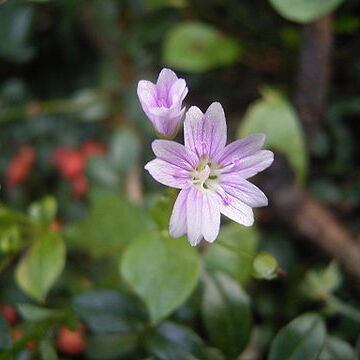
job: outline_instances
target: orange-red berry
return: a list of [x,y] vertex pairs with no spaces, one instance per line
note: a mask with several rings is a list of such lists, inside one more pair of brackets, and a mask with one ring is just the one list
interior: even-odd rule
[[54,153],[53,158],[55,164],[58,168],[61,174],[65,178],[73,178],[83,173],[85,166],[85,159],[84,155],[80,152],[76,150],[67,148],[59,147],[61,148],[56,149]]
[[70,355],[79,355],[84,351],[85,347],[85,330],[83,326],[79,324],[74,332],[65,326],[62,326],[59,330],[56,341],[57,349],[65,354]]

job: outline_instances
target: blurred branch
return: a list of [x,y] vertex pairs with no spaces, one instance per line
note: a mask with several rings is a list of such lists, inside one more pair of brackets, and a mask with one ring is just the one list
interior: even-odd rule
[[262,187],[268,195],[272,213],[276,219],[281,221],[289,225],[323,251],[330,257],[336,260],[351,278],[355,280],[353,283],[359,292],[360,290],[360,248],[342,224],[336,218],[329,209],[324,206],[318,201],[303,190],[295,186],[287,165],[281,156],[277,156],[276,161],[263,178]]
[[302,38],[300,51],[299,68],[297,79],[297,87],[295,95],[295,105],[306,132],[309,138],[310,143],[316,134],[324,111],[330,78],[331,73],[330,68],[332,47],[333,43],[333,19],[331,13],[311,23],[303,25],[302,30]]
[[90,106],[97,102],[110,99],[111,95],[111,91],[104,91],[100,90],[93,93],[93,94],[85,99],[78,98],[49,100],[50,101],[32,101],[27,104],[1,109],[0,114],[0,123],[32,117],[54,113],[59,114],[67,114],[85,110]]

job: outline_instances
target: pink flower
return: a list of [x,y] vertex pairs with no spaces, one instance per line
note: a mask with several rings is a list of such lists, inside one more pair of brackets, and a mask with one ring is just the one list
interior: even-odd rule
[[166,137],[170,137],[175,136],[182,117],[185,111],[185,107],[182,109],[182,103],[188,92],[184,78],[180,80],[172,70],[164,68],[159,75],[156,84],[146,80],[139,81],[137,91],[138,96],[143,110],[159,134]]
[[195,105],[187,111],[184,127],[185,145],[167,140],[154,140],[151,146],[157,158],[149,162],[145,167],[156,181],[168,186],[181,189],[174,206],[170,220],[169,232],[171,237],[176,238],[186,234],[191,245],[196,246],[203,238],[209,242],[213,242],[218,236],[220,225],[220,213],[245,226],[251,226],[254,221],[252,208],[266,206],[268,201],[264,193],[257,187],[246,180],[270,166],[273,161],[273,152],[266,150],[261,150],[265,140],[265,134],[254,134],[226,145],[227,131],[225,116],[221,103],[212,103],[204,115]]

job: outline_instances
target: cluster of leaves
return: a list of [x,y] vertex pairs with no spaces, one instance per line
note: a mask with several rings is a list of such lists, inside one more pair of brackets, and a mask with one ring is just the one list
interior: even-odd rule
[[[185,239],[170,239],[167,232],[169,219],[176,192],[163,193],[149,178],[144,178],[144,189],[139,184],[139,168],[151,155],[148,150],[153,136],[151,126],[143,116],[135,95],[136,80],[150,68],[159,68],[159,62],[184,73],[198,102],[207,104],[216,99],[224,102],[233,138],[259,132],[267,133],[267,146],[285,157],[293,171],[298,186],[308,186],[317,197],[348,214],[350,226],[353,213],[360,207],[360,192],[355,182],[329,181],[327,175],[348,176],[353,169],[356,153],[351,145],[351,126],[344,125],[340,120],[360,114],[357,100],[334,101],[326,118],[326,128],[319,138],[314,149],[307,149],[296,112],[287,97],[273,86],[257,88],[264,82],[276,82],[283,91],[290,80],[278,69],[296,55],[300,28],[282,18],[300,23],[310,22],[335,9],[342,0],[272,0],[259,4],[253,1],[148,0],[141,2],[126,0],[90,0],[86,2],[9,0],[0,5],[0,100],[0,143],[4,144],[0,161],[1,180],[0,231],[0,304],[10,304],[20,319],[15,323],[0,313],[0,358],[21,360],[32,359],[54,360],[71,356],[93,360],[130,359],[283,359],[356,360],[354,347],[360,330],[359,303],[338,267],[296,240],[297,236],[267,220],[268,214],[264,212],[253,229],[226,223],[215,243],[198,249],[192,248]],[[85,198],[74,198],[68,182],[61,178],[52,160],[53,151],[60,147],[78,148],[90,138],[107,144],[108,153],[88,159],[85,170],[89,185]],[[22,145],[30,146],[36,154],[36,162],[25,182],[10,189],[5,185],[6,174],[12,154]],[[336,25],[340,34],[352,33],[360,27],[351,14],[351,0],[350,7]],[[59,344],[64,327],[81,337],[77,352]],[[317,159],[320,164],[309,169],[309,159]],[[337,147],[333,150],[328,146],[332,139]],[[21,328],[22,338],[13,336]],[[79,323],[86,328],[78,332]]]

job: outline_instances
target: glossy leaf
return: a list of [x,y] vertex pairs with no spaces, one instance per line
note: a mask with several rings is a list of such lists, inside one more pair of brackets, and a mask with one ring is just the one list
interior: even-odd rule
[[157,328],[152,330],[146,334],[145,341],[145,346],[149,353],[153,355],[156,359],[163,360],[179,360],[202,359],[204,358],[204,346],[202,340],[190,328],[171,322],[164,322]]
[[270,2],[277,12],[287,19],[300,23],[307,23],[315,20],[329,13],[337,8],[344,0],[270,0]]
[[138,300],[128,295],[124,295],[118,292],[111,290],[93,290],[82,293],[75,298],[73,303],[76,312],[85,322],[90,329],[96,333],[124,333],[134,331],[140,321],[146,321],[146,315],[143,307]]
[[249,297],[238,283],[223,273],[218,272],[213,275],[207,275],[204,280],[204,290],[202,306],[203,316],[204,322],[210,338],[213,344],[218,348],[230,359],[236,358],[246,346],[249,340],[252,321]]
[[191,247],[184,239],[175,239],[165,238],[156,232],[141,235],[137,240],[130,244],[124,253],[121,262],[121,273],[124,279],[130,284],[132,288],[143,300],[147,306],[152,320],[156,322],[166,317],[186,300],[195,287],[198,281],[200,266],[198,253],[195,248]]
[[56,316],[56,314],[59,314],[59,311],[51,309],[45,308],[36,305],[24,303],[18,305],[17,308],[22,317],[28,321],[39,321],[44,320],[51,317]]
[[304,136],[297,116],[294,109],[289,102],[276,91],[267,88],[263,90],[263,98],[252,104],[248,109],[238,130],[238,137],[243,137],[255,133],[262,132],[266,134],[266,142],[265,147],[275,150],[285,155],[295,172],[297,180],[300,184],[304,180],[307,170],[307,156]]
[[245,283],[251,277],[253,257],[254,257],[258,242],[258,233],[254,227],[246,227],[236,224],[229,224],[223,227],[215,243],[207,249],[205,256],[206,265],[210,271],[221,271],[226,273],[241,283]]
[[324,347],[319,357],[319,360],[357,360],[358,358],[355,353],[354,349],[346,342],[336,337],[328,336],[325,341]]
[[142,209],[132,204],[124,197],[117,193],[113,193],[96,198],[93,203],[89,214],[87,218],[70,229],[69,234],[77,245],[83,246],[91,250],[96,256],[116,253],[123,250],[124,246],[141,233],[154,227],[154,225]]
[[137,334],[133,333],[111,333],[109,334],[100,334],[92,335],[87,339],[86,348],[86,355],[88,359],[93,360],[111,360],[124,359],[135,358],[130,355],[135,351],[138,344],[139,339]]
[[47,293],[62,272],[65,262],[65,245],[61,236],[56,233],[45,233],[40,236],[28,250],[17,266],[15,274],[17,282],[21,289],[29,295],[40,301],[44,300]]
[[158,226],[160,230],[168,230],[170,217],[171,215],[175,199],[175,194],[161,195],[155,198],[154,204],[153,205],[151,209],[151,214],[154,220]]
[[39,349],[40,355],[42,360],[58,360],[57,352],[56,351],[53,345],[48,340],[44,340],[40,342]]
[[34,50],[28,43],[31,28],[31,24],[33,13],[31,6],[22,0],[12,0],[0,5],[1,6],[0,17],[1,30],[0,35],[0,57],[10,61],[19,62],[19,63],[28,61],[34,55]]
[[297,317],[280,330],[271,344],[268,360],[316,360],[318,357],[323,347],[326,334],[325,324],[320,316],[316,314],[309,313]]
[[118,131],[114,132],[114,133],[110,140],[109,158],[114,167],[116,167],[120,173],[125,174],[130,170],[138,158],[140,153],[140,143],[134,132],[129,129]]
[[223,66],[228,66],[239,60],[241,53],[241,48],[238,41],[221,33],[215,28],[209,25],[199,22],[190,21],[184,22],[177,25],[170,30],[165,41],[163,49],[163,60],[166,66],[183,71],[198,73],[207,71],[211,69]]

